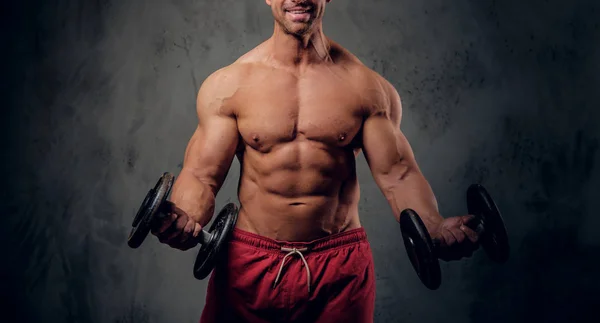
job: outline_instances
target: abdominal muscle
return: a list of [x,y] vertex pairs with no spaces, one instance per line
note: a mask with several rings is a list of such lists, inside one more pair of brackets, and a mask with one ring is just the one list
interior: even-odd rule
[[247,146],[241,157],[241,173],[238,193],[241,207],[236,228],[281,241],[309,241],[337,233],[360,227],[358,212],[359,191],[355,167],[355,155],[350,147],[327,147],[318,143],[307,141],[293,141],[278,145],[266,153],[259,152]]

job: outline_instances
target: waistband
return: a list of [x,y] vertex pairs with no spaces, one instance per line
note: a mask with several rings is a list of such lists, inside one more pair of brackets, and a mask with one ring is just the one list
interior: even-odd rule
[[356,243],[368,241],[367,240],[366,230],[362,227],[331,235],[308,242],[294,242],[280,241],[269,238],[245,231],[236,228],[232,231],[231,242],[237,242],[255,247],[267,251],[274,251],[281,252],[282,248],[294,248],[298,249],[305,248],[309,252],[313,252],[324,251]]

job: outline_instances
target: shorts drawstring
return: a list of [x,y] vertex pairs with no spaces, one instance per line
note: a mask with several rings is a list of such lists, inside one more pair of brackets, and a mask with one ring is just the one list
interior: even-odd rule
[[281,251],[288,252],[284,257],[281,262],[281,264],[277,275],[273,285],[273,288],[275,288],[279,280],[282,273],[283,267],[287,258],[292,255],[297,254],[299,255],[305,266],[307,274],[307,279],[308,291],[310,294],[310,284],[311,280],[310,271],[308,264],[303,254],[301,253],[307,251],[307,248],[289,248],[283,247],[282,246]]

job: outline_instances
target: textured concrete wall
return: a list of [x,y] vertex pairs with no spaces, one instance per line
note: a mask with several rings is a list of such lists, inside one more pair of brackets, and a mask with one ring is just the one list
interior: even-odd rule
[[[403,129],[411,142],[421,166],[437,195],[445,217],[465,213],[464,190],[474,180],[487,186],[504,212],[513,248],[512,260],[501,268],[490,263],[482,252],[467,261],[443,264],[444,282],[441,289],[432,293],[421,285],[406,258],[398,229],[361,156],[358,165],[362,188],[361,215],[374,249],[378,283],[376,322],[571,322],[592,314],[599,304],[598,254],[600,250],[598,185],[600,181],[598,168],[600,41],[600,5],[594,0],[415,1],[395,0],[361,1],[333,0],[327,8],[325,32],[397,86],[405,106]],[[206,284],[193,279],[191,270],[195,251],[179,252],[151,241],[135,252],[124,245],[130,221],[145,193],[163,171],[179,172],[185,146],[195,126],[194,95],[204,78],[270,36],[273,27],[268,7],[260,0],[79,1],[75,0],[30,1],[2,3],[3,65],[2,151],[5,186],[1,192],[2,312],[8,322],[197,322],[203,305]],[[236,161],[218,198],[218,205],[234,199],[239,167]]]

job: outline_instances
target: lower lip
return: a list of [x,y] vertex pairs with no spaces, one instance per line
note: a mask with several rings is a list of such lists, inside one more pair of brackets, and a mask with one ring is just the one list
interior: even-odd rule
[[295,22],[306,22],[310,19],[310,15],[311,16],[309,12],[299,13],[286,12],[286,14],[290,19],[291,20]]

